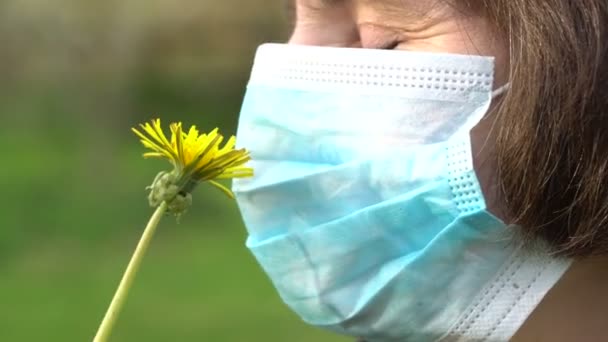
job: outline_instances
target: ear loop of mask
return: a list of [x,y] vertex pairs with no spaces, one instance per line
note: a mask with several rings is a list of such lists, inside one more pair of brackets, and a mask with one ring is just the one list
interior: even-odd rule
[[492,99],[494,99],[501,95],[503,95],[510,87],[510,82],[509,82],[493,91],[492,94]]
[[[507,83],[493,91],[491,97],[492,101],[493,101],[498,97],[502,95],[508,91],[510,87],[510,82],[507,82]],[[491,125],[490,131],[492,131],[495,129],[496,119],[495,117]],[[489,133],[481,149],[485,148],[486,144],[487,143],[490,136]],[[484,117],[482,117],[481,121],[489,119],[487,115],[484,115]]]

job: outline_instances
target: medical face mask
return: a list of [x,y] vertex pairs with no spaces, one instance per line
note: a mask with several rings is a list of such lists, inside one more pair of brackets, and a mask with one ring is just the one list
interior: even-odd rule
[[233,187],[248,233],[247,245],[271,280],[284,302],[309,324],[371,341],[507,341],[567,269],[570,261],[549,257],[545,246],[524,249],[515,231],[488,212],[472,162],[469,132],[485,115],[493,98],[493,59],[488,57],[356,49],[295,46],[272,44],[259,47],[240,117],[237,138],[240,145],[250,150],[256,175],[252,179],[236,180]]

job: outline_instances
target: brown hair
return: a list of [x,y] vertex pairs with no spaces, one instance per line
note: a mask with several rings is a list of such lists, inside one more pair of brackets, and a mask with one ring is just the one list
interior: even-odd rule
[[462,0],[469,6],[479,7],[495,22],[500,33],[507,38],[510,51],[510,77],[511,87],[496,112],[496,144],[497,174],[508,217],[514,223],[520,225],[528,236],[540,237],[550,242],[558,254],[573,256],[585,256],[608,253],[608,0]]

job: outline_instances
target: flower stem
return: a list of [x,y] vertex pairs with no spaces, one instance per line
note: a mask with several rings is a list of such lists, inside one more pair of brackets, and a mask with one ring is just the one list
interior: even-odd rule
[[125,272],[109,307],[99,328],[93,342],[106,342],[111,334],[113,327],[122,308],[126,300],[127,296],[145,253],[160,221],[167,209],[167,205],[164,201],[156,210],[150,219],[145,229]]

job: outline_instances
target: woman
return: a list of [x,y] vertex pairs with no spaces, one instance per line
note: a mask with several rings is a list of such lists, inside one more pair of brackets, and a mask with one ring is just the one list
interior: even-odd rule
[[608,341],[608,74],[608,2],[601,0],[436,0],[294,0],[294,31],[287,46],[264,46],[259,50],[239,125],[240,143],[251,149],[257,177],[235,183],[234,188],[250,236],[247,243],[286,303],[309,324],[372,341],[505,341]]

